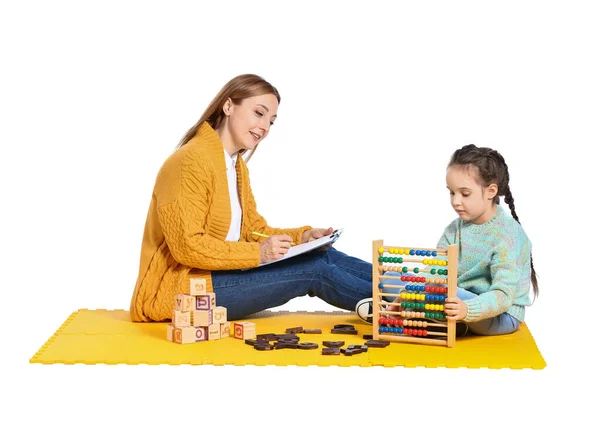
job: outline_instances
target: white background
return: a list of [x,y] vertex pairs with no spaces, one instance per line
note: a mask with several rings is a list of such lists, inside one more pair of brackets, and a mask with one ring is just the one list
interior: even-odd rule
[[[597,211],[591,207],[597,196],[597,154],[592,153],[600,139],[599,7],[592,2],[567,1],[439,2],[191,2],[105,2],[2,2],[0,8],[0,91],[1,273],[3,320],[1,416],[17,416],[11,424],[53,419],[64,425],[133,421],[137,424],[178,424],[216,421],[307,423],[385,422],[522,424],[551,419],[576,423],[589,416],[597,399],[597,354],[591,347],[599,332],[592,321],[595,312],[596,276]],[[278,88],[282,96],[277,123],[248,166],[259,210],[273,226],[330,226],[346,228],[336,247],[369,261],[372,240],[382,238],[391,244],[433,246],[446,225],[455,218],[445,186],[445,166],[452,152],[468,142],[499,149],[510,167],[511,186],[520,220],[533,243],[533,253],[542,295],[527,312],[527,322],[548,365],[543,371],[285,367],[163,367],[30,365],[28,360],[73,311],[81,308],[128,309],[137,274],[142,234],[156,172],[221,87],[233,76],[247,72],[260,74]],[[332,308],[316,299],[300,298],[279,309],[318,310]],[[591,394],[582,389],[585,382],[592,384]]]

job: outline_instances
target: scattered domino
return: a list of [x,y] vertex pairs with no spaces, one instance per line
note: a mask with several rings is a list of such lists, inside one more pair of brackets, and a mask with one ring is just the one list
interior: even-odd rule
[[365,342],[365,345],[369,347],[379,348],[383,348],[388,346],[390,343],[390,341],[376,340],[372,340],[372,339]]
[[[285,334],[267,333],[256,335],[255,330],[255,324],[247,322],[236,322],[234,325],[234,337],[243,340],[247,344],[254,347],[254,349],[262,351],[267,351],[275,349],[290,349],[313,350],[319,347],[318,343],[306,342],[300,342],[300,337],[297,335],[301,333],[308,334],[321,334],[321,329],[306,329],[302,327],[297,327],[287,328]],[[321,355],[339,355],[352,356],[367,352],[370,347],[386,347],[390,342],[370,339],[363,344],[353,344],[343,348],[345,341],[323,341]],[[337,334],[350,334],[355,335],[359,333],[354,326],[349,324],[336,324],[330,333]],[[373,335],[364,334],[365,339]]]

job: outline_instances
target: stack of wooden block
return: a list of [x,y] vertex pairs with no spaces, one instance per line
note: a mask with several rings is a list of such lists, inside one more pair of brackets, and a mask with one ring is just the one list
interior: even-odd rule
[[206,291],[206,280],[202,278],[190,278],[190,293],[176,294],[175,299],[175,307],[172,313],[172,322],[167,325],[167,339],[173,342],[183,344],[212,340],[229,337],[230,333],[230,324],[227,320],[227,311],[225,307],[217,306],[215,293]]

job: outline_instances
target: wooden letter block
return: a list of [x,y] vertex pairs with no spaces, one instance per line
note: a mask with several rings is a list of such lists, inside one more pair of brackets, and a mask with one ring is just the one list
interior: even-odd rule
[[250,322],[234,322],[234,338],[243,340],[256,338],[256,331],[255,324]]
[[213,324],[214,312],[213,310],[206,311],[194,310],[192,313],[192,320],[194,326],[200,326],[207,327]]
[[187,326],[185,327],[174,327],[173,332],[173,341],[177,343],[184,344],[193,343],[207,340],[208,335],[206,327],[199,327]]
[[230,335],[230,322],[225,322],[220,324],[221,336],[221,338],[229,337]]
[[184,312],[188,312],[194,309],[195,300],[195,296],[192,296],[188,294],[177,294],[175,297],[175,309]]
[[208,327],[208,340],[216,340],[221,338],[220,329],[220,324],[213,324]]
[[177,327],[190,326],[191,324],[191,312],[189,311],[184,312],[174,309],[172,312],[172,324]]
[[174,328],[173,324],[168,324],[166,328],[167,334],[167,340],[173,342],[173,338]]
[[212,310],[216,307],[216,300],[215,293],[212,292],[205,295],[196,296],[196,305],[195,310],[203,310],[205,311]]
[[218,306],[214,308],[213,313],[214,311],[214,315],[213,317],[214,323],[223,323],[227,321],[227,309],[224,307]]
[[206,289],[206,279],[204,278],[190,278],[190,295],[196,296],[201,295],[205,295],[207,294]]

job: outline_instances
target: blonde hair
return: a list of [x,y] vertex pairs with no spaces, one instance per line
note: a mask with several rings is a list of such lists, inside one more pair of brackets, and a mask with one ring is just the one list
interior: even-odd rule
[[[225,102],[230,98],[235,105],[239,105],[241,101],[247,98],[267,94],[273,94],[277,99],[280,104],[281,98],[276,88],[260,76],[253,74],[245,74],[235,77],[225,84],[208,106],[196,124],[189,129],[178,145],[177,149],[188,143],[195,135],[205,121],[215,130],[219,128],[223,122],[225,115],[223,109]],[[239,153],[240,157],[247,151],[242,149]],[[255,148],[246,160],[247,162],[254,153]]]

